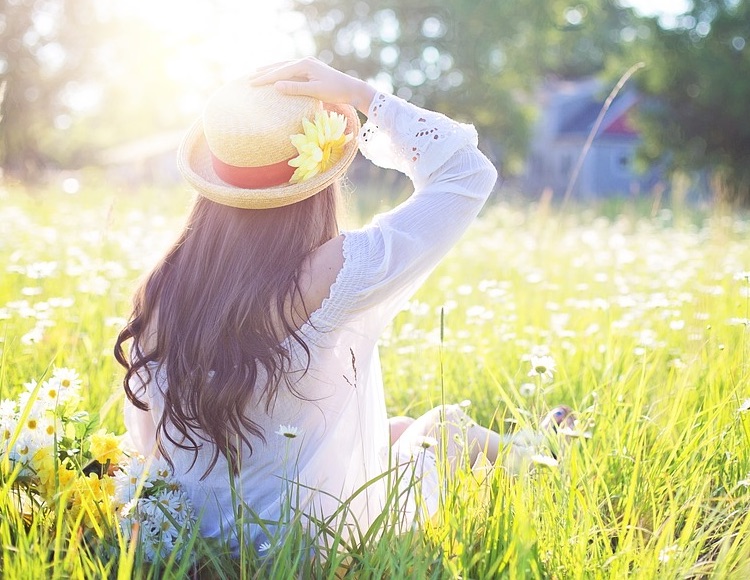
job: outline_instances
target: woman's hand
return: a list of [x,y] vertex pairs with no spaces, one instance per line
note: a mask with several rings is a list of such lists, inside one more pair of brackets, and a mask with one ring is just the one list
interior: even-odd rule
[[341,72],[312,57],[304,59],[279,63],[260,68],[249,77],[253,85],[273,84],[279,92],[289,95],[301,95],[313,97],[328,103],[345,103],[353,106],[366,115],[375,93],[375,89],[363,81]]

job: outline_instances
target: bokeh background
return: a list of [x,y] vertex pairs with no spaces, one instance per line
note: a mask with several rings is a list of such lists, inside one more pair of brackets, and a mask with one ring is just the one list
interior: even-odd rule
[[[143,185],[179,183],[172,159],[183,130],[200,114],[203,101],[218,84],[269,62],[312,55],[420,104],[477,124],[484,149],[519,193],[535,197],[546,191],[556,197],[649,196],[677,193],[706,201],[717,198],[745,204],[750,198],[750,116],[747,111],[750,86],[750,8],[745,0],[525,0],[517,3],[494,0],[346,0],[271,0],[266,2],[229,0],[140,0],[1,0],[0,5],[0,79],[4,92],[0,130],[0,159],[5,183],[47,184],[70,193],[102,175],[111,188],[127,190]],[[599,127],[594,123],[612,89],[630,66],[645,64],[624,83]],[[582,151],[589,156],[576,172]]]

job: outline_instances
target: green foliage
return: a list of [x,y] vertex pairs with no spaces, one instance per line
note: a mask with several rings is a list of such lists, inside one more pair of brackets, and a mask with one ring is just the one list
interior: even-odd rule
[[96,59],[92,57],[95,50],[90,41],[107,30],[94,25],[94,3],[88,0],[72,2],[49,0],[39,2],[3,0],[0,5],[0,80],[6,83],[6,94],[2,104],[3,118],[0,128],[0,158],[5,171],[25,178],[38,174],[55,153],[50,141],[54,140],[52,128],[56,124],[67,124],[70,120],[66,99],[73,91],[85,88],[80,83],[85,82],[96,69]]
[[[233,559],[225,546],[195,538],[193,548],[198,564],[172,560],[146,564],[138,545],[119,539],[114,552],[89,535],[62,528],[52,534],[45,522],[24,520],[7,489],[0,489],[0,573],[4,578],[209,577],[495,578],[746,577],[750,571],[750,447],[749,380],[750,255],[746,241],[750,226],[748,217],[673,213],[624,207],[605,217],[591,209],[559,214],[542,205],[523,209],[503,204],[491,207],[438,268],[383,337],[381,351],[389,411],[417,415],[442,401],[472,400],[468,410],[478,422],[503,430],[534,426],[548,408],[563,401],[574,406],[593,438],[572,439],[563,449],[558,466],[513,476],[498,468],[483,478],[461,469],[437,515],[421,528],[399,535],[383,521],[383,530],[361,530],[362,542],[353,542],[326,562],[310,557],[310,542],[296,532],[280,545],[277,558],[262,559],[249,549]],[[54,194],[33,198],[3,192],[0,208],[0,398],[15,396],[29,379],[43,376],[51,365],[77,368],[87,386],[84,409],[98,413],[105,427],[120,433],[121,372],[112,361],[111,347],[135,281],[177,233],[187,198],[170,192],[141,192],[122,199],[96,188],[77,196]],[[530,392],[526,354],[538,345],[546,346],[558,364],[554,380]],[[441,339],[441,309],[446,320]]]
[[643,121],[646,138],[643,154],[648,160],[657,160],[667,153],[674,168],[685,173],[703,169],[715,171],[717,192],[729,202],[750,203],[750,166],[747,162],[747,153],[750,149],[750,117],[748,113],[748,100],[750,96],[750,25],[750,3],[704,0],[695,2],[692,10],[681,18],[676,28],[662,29],[653,21],[649,26],[649,40],[639,47],[649,66],[639,77],[642,90],[655,98],[656,105],[647,112]]
[[602,70],[607,58],[620,53],[619,31],[633,21],[632,13],[607,0],[586,0],[574,6],[563,0],[536,0],[522,3],[473,0],[442,2],[427,0],[406,3],[389,0],[350,3],[333,0],[311,2],[298,0],[295,7],[306,16],[320,55],[335,66],[392,84],[397,93],[418,103],[444,112],[452,117],[472,121],[483,134],[501,147],[511,171],[517,171],[525,154],[527,138],[534,112],[530,97],[539,82],[547,76],[572,77],[594,74]]

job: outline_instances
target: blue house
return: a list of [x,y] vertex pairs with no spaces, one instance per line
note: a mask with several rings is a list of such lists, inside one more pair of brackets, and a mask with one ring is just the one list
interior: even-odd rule
[[[602,108],[608,93],[597,78],[574,81],[559,81],[545,87],[540,94],[540,117],[533,131],[524,180],[524,192],[536,194],[550,189],[556,197],[563,195],[571,179],[580,154]],[[641,99],[635,90],[624,90],[613,101],[597,132],[579,173],[572,191],[572,198],[583,200],[613,196],[631,196],[651,191],[661,178],[661,172],[656,169],[643,174],[636,171],[633,163],[641,137],[631,118]]]

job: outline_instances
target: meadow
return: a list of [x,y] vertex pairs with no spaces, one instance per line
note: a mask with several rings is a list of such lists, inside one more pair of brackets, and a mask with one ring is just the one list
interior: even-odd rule
[[[0,573],[4,578],[181,577],[250,578],[255,577],[460,578],[745,578],[750,576],[750,385],[748,381],[748,327],[750,323],[750,218],[718,211],[623,204],[616,208],[555,208],[541,203],[493,201],[402,312],[382,339],[381,354],[389,412],[415,415],[443,402],[470,401],[467,412],[478,422],[506,432],[537,428],[540,416],[560,402],[578,411],[577,429],[554,442],[557,460],[530,463],[514,474],[503,468],[464,469],[449,483],[438,514],[418,528],[398,535],[386,520],[325,561],[312,556],[304,538],[294,533],[269,556],[245,550],[237,560],[189,532],[179,536],[186,550],[149,562],[140,544],[112,527],[111,513],[68,518],[72,499],[62,491],[59,473],[53,479],[54,499],[47,506],[20,499],[23,475],[0,461]],[[89,413],[90,426],[121,435],[122,373],[111,355],[115,336],[124,323],[135,283],[176,235],[189,200],[189,193],[149,191],[110,193],[105,185],[70,195],[51,190],[34,196],[13,188],[0,191],[0,399],[16,400],[33,380],[41,383],[59,369],[74,369],[81,381],[79,407]],[[530,357],[542,354],[555,361],[551,379],[534,372]],[[104,501],[93,511],[110,509]]]

